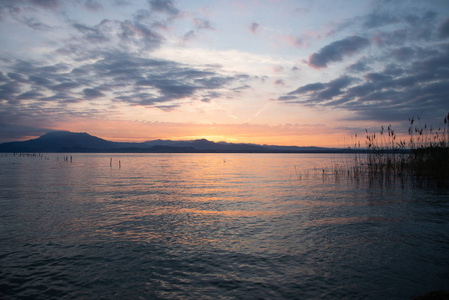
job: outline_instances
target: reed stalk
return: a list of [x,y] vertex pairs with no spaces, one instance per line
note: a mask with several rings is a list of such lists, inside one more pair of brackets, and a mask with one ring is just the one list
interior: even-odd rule
[[[399,139],[395,131],[390,124],[386,127],[382,126],[378,132],[371,132],[365,129],[365,142],[367,155],[354,154],[353,160],[346,164],[347,169],[344,173],[355,179],[361,176],[366,176],[371,179],[384,180],[391,180],[400,177],[412,177],[418,179],[432,180],[440,185],[447,185],[449,181],[449,113],[444,118],[443,125],[435,129],[432,125],[422,124],[420,118],[415,119],[413,117],[409,119],[408,139]],[[360,142],[356,139],[355,144],[356,148],[360,148]]]

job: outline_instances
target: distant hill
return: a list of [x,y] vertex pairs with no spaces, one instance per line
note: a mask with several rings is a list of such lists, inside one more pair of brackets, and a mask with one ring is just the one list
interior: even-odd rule
[[239,143],[214,142],[203,139],[184,141],[158,140],[149,141],[141,143],[128,143],[108,141],[85,133],[77,133],[66,131],[56,131],[45,134],[38,138],[25,141],[15,142],[9,142],[0,144],[0,152],[54,152],[77,153],[310,153],[349,152],[348,149],[309,147],[263,145]]

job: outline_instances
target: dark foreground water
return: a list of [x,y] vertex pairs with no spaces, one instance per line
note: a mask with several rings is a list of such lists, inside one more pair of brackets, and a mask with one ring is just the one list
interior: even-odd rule
[[409,299],[432,290],[449,289],[449,190],[421,186],[407,182],[380,183],[363,180],[356,182],[322,173],[321,168],[347,158],[327,155],[223,154],[148,154],[142,155],[74,154],[72,163],[64,161],[63,155],[51,154],[41,158],[0,156],[0,299],[311,299]]

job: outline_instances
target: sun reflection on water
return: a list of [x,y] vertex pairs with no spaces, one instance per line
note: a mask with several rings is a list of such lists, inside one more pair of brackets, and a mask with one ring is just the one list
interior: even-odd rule
[[[333,181],[331,176],[321,174],[322,167],[331,164],[332,158],[321,155],[227,154],[82,154],[74,156],[73,164],[55,160],[55,154],[48,160],[1,161],[0,178],[5,188],[0,190],[1,238],[9,243],[1,246],[6,284],[12,284],[23,277],[30,283],[37,279],[19,272],[34,273],[37,265],[48,271],[38,279],[49,286],[58,277],[69,276],[68,290],[86,286],[94,287],[90,282],[120,280],[107,288],[114,290],[119,286],[131,291],[135,285],[144,286],[155,293],[155,298],[188,298],[193,295],[229,295],[238,298],[249,290],[279,298],[301,294],[306,298],[346,295],[374,299],[383,296],[375,291],[381,286],[394,296],[397,290],[412,289],[420,282],[422,288],[445,280],[447,249],[443,241],[448,240],[447,225],[447,194],[394,185],[377,187],[367,182]],[[51,276],[58,263],[74,274],[61,273]],[[394,282],[391,273],[402,279]],[[419,272],[425,272],[426,278],[420,277]],[[92,274],[85,274],[86,266]]]

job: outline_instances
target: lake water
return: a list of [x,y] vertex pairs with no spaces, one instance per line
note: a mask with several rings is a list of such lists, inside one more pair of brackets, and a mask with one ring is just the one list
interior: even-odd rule
[[72,154],[72,162],[64,160],[63,154],[47,154],[40,157],[22,157],[3,154],[0,158],[0,299],[7,299],[334,299],[409,299],[432,290],[449,289],[449,191],[413,182],[380,182],[339,178],[322,169],[348,160],[351,156],[322,154]]

